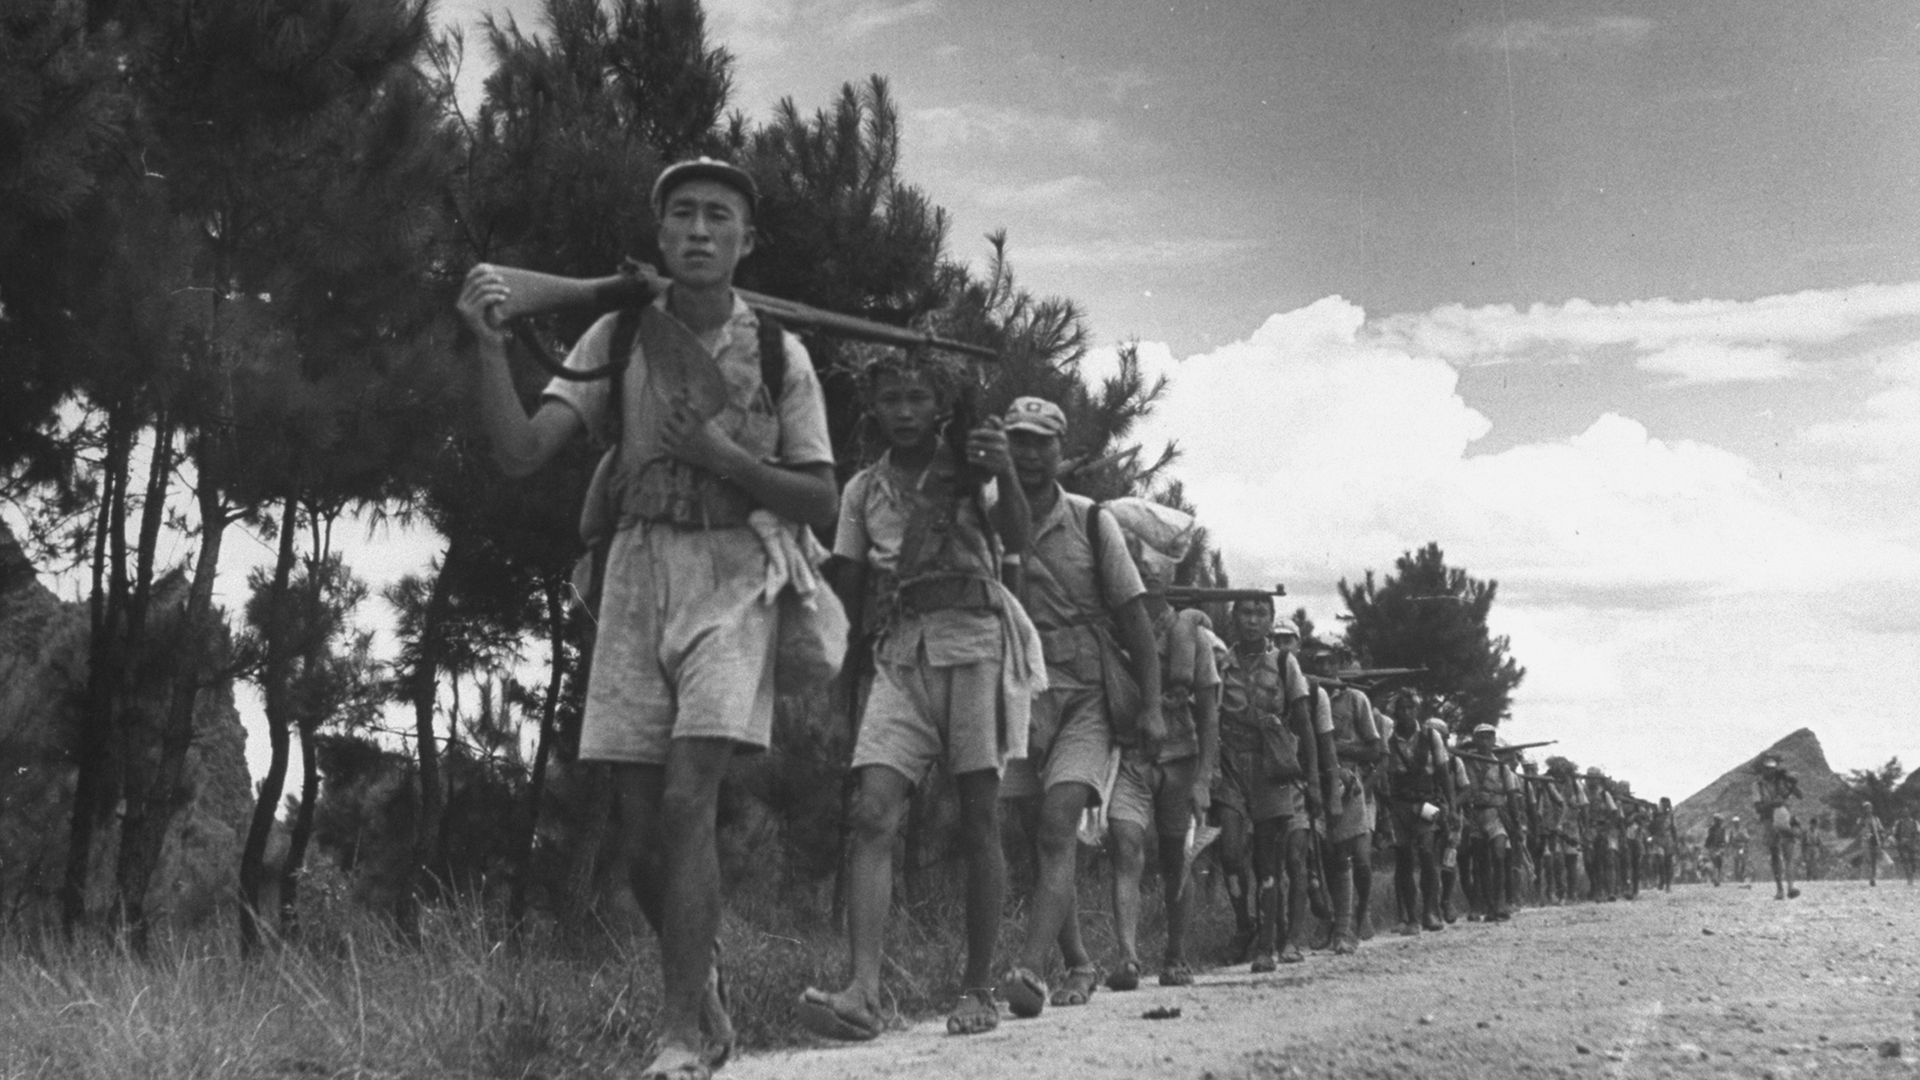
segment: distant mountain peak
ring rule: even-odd
[[[1680,831],[1696,840],[1703,835],[1708,821],[1714,813],[1749,821],[1753,818],[1752,793],[1753,768],[1764,756],[1775,756],[1798,780],[1803,797],[1789,806],[1800,818],[1829,815],[1824,796],[1841,786],[1841,781],[1829,765],[1818,737],[1810,727],[1801,727],[1763,749],[1741,759],[1718,778],[1675,806],[1676,824]]]

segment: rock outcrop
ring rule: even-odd
[[[89,617],[85,605],[62,602],[42,585],[15,537],[0,522],[0,921],[31,921],[53,913],[64,869],[76,769],[76,736],[88,671]],[[233,894],[241,838],[252,802],[245,753],[245,732],[226,681],[201,695],[185,780],[192,797],[171,828],[148,904],[155,913],[184,919],[204,916]],[[98,909],[112,903],[118,823],[110,819],[97,835],[88,888],[89,908]],[[175,623],[185,600],[184,582],[176,575],[167,587],[156,589],[155,612],[171,612]],[[158,715],[158,699],[147,715]]]
[[[1729,820],[1736,815],[1751,824],[1754,812],[1752,803],[1753,763],[1766,754],[1775,754],[1799,782],[1802,798],[1789,805],[1803,820],[1812,815],[1826,816],[1830,811],[1824,798],[1842,786],[1839,776],[1830,767],[1817,736],[1810,729],[1802,728],[1743,760],[1714,781],[1675,806],[1675,823],[1682,835],[1696,842],[1703,838],[1712,813],[1724,814]]]

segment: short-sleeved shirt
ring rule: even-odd
[[[977,507],[971,498],[955,498],[932,463],[918,475],[905,475],[891,461],[891,452],[874,465],[857,473],[843,491],[833,553],[878,570],[909,577],[922,573],[992,578],[997,574],[1000,546],[980,515],[997,501],[997,488],[990,480]],[[1000,616],[989,610],[948,608],[925,613],[903,613],[884,632],[876,653],[881,662],[912,664],[921,656],[934,667],[1000,660],[1004,646]],[[927,542],[916,556],[917,567],[902,569],[899,560],[914,513],[952,513],[951,527],[942,531],[940,540]]]
[[[1221,671],[1222,689],[1220,715],[1222,747],[1239,753],[1259,748],[1261,716],[1275,716],[1284,721],[1289,706],[1296,700],[1310,698],[1312,691],[1292,654],[1269,645],[1257,656],[1249,657],[1236,650],[1231,650]]]
[[[1353,687],[1337,687],[1328,694],[1330,706],[1330,730],[1335,741],[1377,742],[1384,738],[1376,715],[1367,696]]]
[[[1027,561],[1025,608],[1041,635],[1048,666],[1049,690],[1063,691],[1102,688],[1102,633],[1110,640],[1113,632],[1112,612],[1146,591],[1126,546],[1125,537],[1112,513],[1098,513],[1103,563],[1096,572],[1086,525],[1091,499],[1059,489],[1052,509],[1033,522],[1032,552]]]
[[[762,380],[758,336],[759,317],[735,294],[733,312],[716,339],[706,341],[668,312],[665,292],[643,311],[641,331],[635,337],[631,365],[624,375],[624,410],[620,424],[622,444],[616,486],[622,493],[633,490],[644,473],[663,468],[689,468],[671,459],[661,444],[661,433],[676,396],[683,394],[701,415],[718,416],[722,427],[739,445],[767,463],[790,467],[833,463],[823,392],[805,349],[791,333],[782,335],[786,353],[780,400],[775,404]],[[542,394],[575,410],[595,443],[609,444],[613,433],[610,378],[584,382],[554,378]],[[575,344],[565,363],[572,370],[594,369],[606,363],[618,315],[610,313],[597,321]],[[648,339],[663,347],[653,356],[643,345]]]
[[[1153,627],[1159,651],[1163,687],[1184,684],[1191,688],[1187,709],[1166,711],[1165,718],[1168,734],[1161,744],[1157,760],[1164,764],[1196,755],[1199,750],[1197,727],[1197,697],[1201,692],[1221,685],[1221,679],[1210,644],[1201,633],[1196,612],[1166,609],[1154,620]],[[1175,635],[1186,635],[1192,644],[1193,662],[1188,671],[1172,671]]]

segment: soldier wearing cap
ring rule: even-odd
[[[1370,915],[1372,876],[1370,844],[1376,817],[1373,795],[1375,770],[1384,756],[1386,733],[1366,694],[1338,680],[1342,652],[1336,647],[1322,646],[1309,657],[1328,700],[1330,737],[1322,747],[1325,768],[1332,770],[1333,800],[1327,810],[1328,829],[1323,860],[1334,909],[1333,951],[1339,955],[1354,952],[1357,940],[1373,937]]]
[[[1471,757],[1461,755],[1468,780],[1464,819],[1464,854],[1471,866],[1468,900],[1470,919],[1483,918],[1489,921],[1505,921],[1511,917],[1506,898],[1511,841],[1503,818],[1518,783],[1511,769],[1496,756],[1496,726],[1482,722],[1473,729]]]
[[[1791,829],[1792,817],[1785,804],[1800,795],[1796,779],[1783,766],[1778,758],[1770,754],[1762,757],[1756,764],[1753,791],[1755,813],[1767,847],[1770,865],[1776,885],[1776,901],[1797,898],[1799,893],[1793,882],[1793,839]]]
[[[1386,796],[1390,836],[1395,855],[1395,881],[1400,921],[1395,932],[1406,935],[1445,929],[1440,909],[1441,880],[1435,834],[1454,793],[1445,739],[1422,719],[1423,702],[1417,691],[1408,688],[1393,695],[1387,706],[1393,725],[1386,752]]]
[[[589,494],[590,509],[605,508],[610,538],[580,748],[580,760],[612,763],[619,835],[607,872],[617,892],[630,882],[639,907],[660,934],[664,983],[657,1055],[642,1074],[649,1077],[704,1078],[732,1052],[733,1035],[718,977],[715,945],[721,910],[715,811],[720,783],[737,751],[765,749],[772,726],[776,606],[761,600],[769,560],[747,514],[761,509],[789,522],[825,529],[835,520],[837,504],[824,398],[800,342],[785,335],[785,378],[777,401],[761,378],[757,318],[732,289],[735,268],[754,248],[757,187],[748,172],[705,157],[664,169],[652,190],[660,253],[671,284],[640,316],[619,402],[607,382],[553,381],[530,417],[513,386],[494,309],[510,297],[504,278],[484,263],[469,272],[456,308],[477,341],[480,406],[495,460],[509,476],[529,476],[583,433],[601,445],[617,441]],[[617,317],[608,314],[578,339],[566,363],[578,371],[607,365]]]
[[[1308,828],[1326,803],[1318,761],[1320,736],[1315,697],[1294,656],[1299,633],[1290,620],[1275,620],[1271,598],[1235,600],[1232,609],[1233,648],[1222,671],[1221,760],[1213,797],[1222,831],[1220,852],[1227,869],[1238,929],[1237,949],[1253,945],[1252,971],[1261,972],[1305,958],[1301,950],[1307,907]]]
[[[1059,405],[1034,396],[1014,400],[1003,420],[1015,471],[1032,513],[1031,553],[1026,563],[1026,608],[1042,638],[1049,687],[1034,700],[1027,758],[1009,762],[1000,788],[1003,797],[1027,800],[1039,865],[1021,957],[1000,986],[1015,1016],[1037,1016],[1046,1005],[1084,1005],[1100,981],[1100,973],[1081,938],[1077,914],[1077,832],[1083,810],[1102,801],[1118,766],[1117,746],[1137,745],[1152,751],[1166,737],[1158,648],[1143,599],[1145,591],[1117,520],[1088,498],[1066,492],[1057,481],[1068,422]],[[1062,984],[1050,993],[1043,975],[1057,941],[1067,968]],[[1130,679],[1133,701],[1116,699]]]
[[[1733,815],[1730,820],[1727,835],[1727,844],[1732,853],[1732,877],[1739,881],[1744,887],[1750,885],[1750,870],[1748,858],[1748,848],[1750,840],[1748,829],[1739,815]]]

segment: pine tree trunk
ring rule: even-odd
[[[290,751],[290,691],[291,655],[286,613],[291,572],[295,554],[295,497],[286,497],[270,599],[262,689],[272,757],[265,777],[261,780],[239,867],[240,930],[243,953],[252,955],[261,945],[260,901],[265,882],[264,859],[278,805],[283,792]]]
[[[548,582],[546,592],[551,663],[549,683],[543,703],[536,753],[529,784],[528,803],[509,901],[508,921],[517,931],[525,915],[527,896],[532,874],[533,852],[542,802],[558,704],[563,682],[565,647],[566,579],[553,579]]]
[[[437,679],[443,648],[443,629],[450,603],[450,581],[455,570],[466,558],[464,545],[457,539],[450,542],[439,573],[435,577],[421,624],[417,663],[410,675],[409,697],[414,708],[416,752],[419,763],[415,831],[410,880],[402,891],[398,915],[402,932],[410,934],[416,929],[418,903],[432,881],[432,869],[439,846],[444,806],[440,762],[433,720],[437,698]]]
[[[299,803],[291,829],[287,853],[281,869],[279,887],[279,911],[282,936],[290,939],[298,934],[297,888],[304,871],[304,859],[313,829],[315,808],[318,792],[318,779],[316,734],[311,724],[303,724],[300,736],[302,759],[302,779]]]
[[[120,647],[122,614],[109,553],[115,549],[109,534],[124,515],[116,503],[124,497],[127,462],[132,441],[116,411],[109,414],[103,466],[105,495],[95,518],[91,570],[89,663],[85,703],[75,753],[77,770],[61,896],[63,934],[71,938],[84,923],[95,832],[112,807],[114,800],[111,772],[115,721],[127,663]]]

